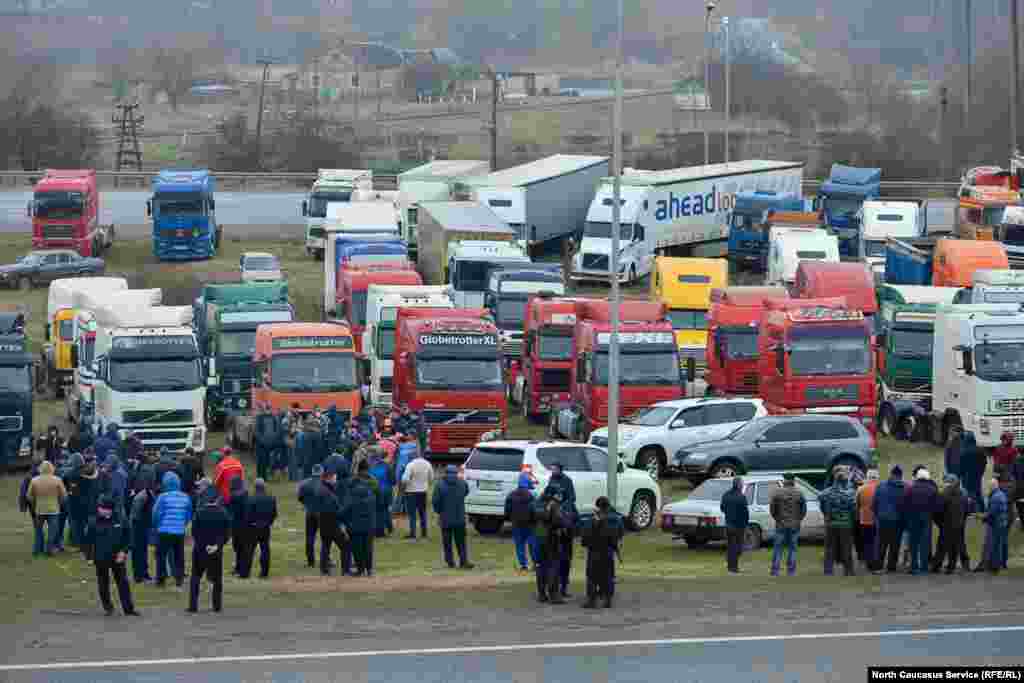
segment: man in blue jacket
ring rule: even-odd
[[[454,542],[460,560],[459,567],[468,570],[475,566],[469,561],[466,540],[466,521],[465,500],[469,492],[468,485],[458,477],[458,468],[453,465],[447,465],[445,477],[434,487],[432,498],[432,506],[439,519],[445,561],[449,568],[456,568],[452,546]]]
[[[723,496],[719,507],[725,517],[727,546],[727,564],[729,573],[739,573],[738,561],[742,553],[744,536],[749,523],[749,502],[744,492],[744,483],[742,477],[735,477],[731,488]]]
[[[1007,568],[1008,554],[1008,535],[1010,523],[1010,511],[1007,491],[1009,484],[1009,478],[1005,472],[1001,472],[993,481],[993,486],[989,499],[988,509],[983,518],[983,522],[986,526],[985,549],[983,560],[983,568],[995,574],[1001,570]]]
[[[184,580],[184,537],[192,518],[193,508],[190,498],[180,490],[180,478],[173,472],[166,472],[161,481],[161,493],[153,506],[153,525],[158,534],[157,553],[157,585],[163,586],[167,578],[167,560],[169,556],[176,585],[182,587]]]
[[[898,464],[891,467],[889,479],[879,485],[875,493],[872,505],[879,532],[879,553],[877,566],[884,567],[890,573],[898,571],[900,545],[905,526],[904,503],[906,489],[902,469]]]

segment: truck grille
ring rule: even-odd
[[[0,416],[0,431],[21,431],[23,423],[23,418],[20,416]]]
[[[383,393],[391,393],[393,389],[393,376],[382,376],[380,379],[380,391]]]
[[[893,378],[893,390],[903,392],[932,393],[932,385],[929,379],[914,378],[908,375],[898,375]]]
[[[74,227],[71,225],[45,225],[42,227],[43,239],[68,239],[73,237],[74,233]]]
[[[443,429],[443,439],[448,448],[466,449],[473,448],[480,440],[483,435],[494,428],[487,425],[473,425],[466,424],[462,425],[445,425]]]
[[[859,396],[858,386],[854,384],[849,385],[825,387],[808,387],[805,392],[805,400],[811,402],[856,401]]]
[[[759,384],[759,379],[757,374],[747,374],[742,377],[741,382],[741,386],[747,389],[756,390]]]
[[[136,432],[144,444],[148,442],[159,441],[179,440],[184,441],[188,439],[188,431],[176,431],[140,431]]]
[[[249,393],[252,385],[252,380],[249,378],[226,378],[222,380],[221,390],[225,394],[238,394]]]
[[[1015,399],[1003,399],[995,402],[995,408],[998,413],[1024,413],[1024,398],[1017,398]]]
[[[588,253],[584,253],[582,257],[582,268],[589,270],[596,270],[607,271],[609,268],[609,255]]]
[[[193,410],[183,409],[185,410],[155,411],[125,411],[122,419],[126,425],[133,424],[143,424],[194,423]]]
[[[424,422],[431,425],[449,425],[453,426],[464,425],[494,425],[500,423],[501,415],[500,411],[492,410],[479,410],[467,409],[462,411],[456,410],[423,410]]]
[[[542,369],[540,372],[540,387],[545,390],[558,391],[568,391],[570,384],[570,371],[567,367],[566,369]]]

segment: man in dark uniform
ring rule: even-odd
[[[559,580],[559,591],[562,598],[567,600],[571,597],[568,592],[569,582],[573,552],[573,534],[578,516],[576,505],[576,496],[572,480],[563,471],[562,463],[556,462],[549,466],[552,476],[544,492],[556,491],[560,494],[561,508],[561,514],[564,530],[559,536],[559,544],[556,550],[556,568]]]
[[[270,476],[273,454],[279,439],[279,434],[281,427],[280,422],[271,412],[269,404],[263,404],[256,419],[255,428],[255,452],[257,463],[257,477],[266,481]]]
[[[590,524],[583,533],[582,542],[587,551],[586,584],[587,599],[583,607],[592,608],[597,607],[597,599],[602,598],[604,607],[610,608],[614,591],[614,564],[618,551],[621,534],[621,528],[610,519],[612,512],[608,497],[602,496],[596,500],[596,511]]]
[[[242,568],[241,577],[247,579],[250,575],[256,550],[258,545],[260,552],[260,579],[269,577],[271,553],[270,549],[271,529],[278,516],[276,498],[267,492],[266,483],[262,478],[257,478],[254,483],[253,490],[247,499],[245,511],[245,519],[247,534],[244,562]]]
[[[319,482],[314,491],[314,510],[317,515],[321,541],[320,566],[321,574],[325,576],[330,575],[331,565],[330,561],[332,544],[336,544],[343,549],[347,544],[347,530],[343,530],[340,517],[341,509],[337,487],[338,474],[331,468],[326,468],[323,473]]]
[[[560,491],[547,489],[541,499],[540,510],[537,517],[538,525],[537,531],[539,552],[539,557],[536,563],[536,571],[538,598],[540,602],[549,602],[553,604],[564,604],[564,599],[560,588],[559,555],[563,535],[567,533],[561,511],[562,495]]]
[[[211,592],[213,611],[218,612],[222,611],[223,585],[223,564],[224,548],[230,537],[232,529],[232,518],[219,496],[219,492],[207,478],[199,483],[198,504],[192,524],[193,550],[188,613],[197,613],[200,582],[205,574],[211,585]]]
[[[316,566],[315,544],[319,528],[319,518],[316,508],[315,494],[324,470],[323,466],[317,464],[313,469],[311,477],[300,484],[297,491],[297,496],[305,511],[305,531],[307,564],[311,569]]]

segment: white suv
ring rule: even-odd
[[[750,420],[767,415],[762,399],[754,398],[690,398],[657,403],[641,410],[621,422],[619,430],[619,456],[630,467],[644,469],[654,478],[662,477],[669,466],[670,458],[679,450],[695,443],[721,439]],[[588,444],[607,449],[608,442],[607,427],[592,431]]]
[[[574,483],[577,510],[582,514],[594,512],[596,499],[606,494],[608,455],[603,449],[580,443],[553,441],[506,440],[482,442],[473,449],[464,467],[464,478],[470,488],[466,502],[466,513],[480,534],[498,533],[505,520],[505,499],[517,486],[520,475],[525,469],[537,479],[536,494],[543,491],[551,477],[548,467],[560,462],[564,472]],[[625,515],[631,528],[641,530],[651,526],[660,507],[661,495],[659,485],[647,472],[625,468],[619,463],[617,499],[613,504],[616,510]]]

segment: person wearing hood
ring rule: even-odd
[[[857,522],[856,515],[857,510],[855,492],[850,482],[847,468],[841,468],[834,474],[834,484],[819,495],[820,508],[826,522],[827,536],[826,542],[831,549],[831,553],[826,553],[824,568],[825,575],[833,575],[832,561],[835,561],[843,565],[846,576],[853,576],[855,573],[852,555],[852,536],[854,526]]]
[[[562,516],[567,532],[559,535],[560,546],[558,550],[558,562],[561,597],[566,600],[571,597],[568,592],[569,581],[573,554],[573,535],[572,531],[576,526],[578,519],[578,513],[576,505],[576,495],[572,479],[564,473],[564,469],[561,463],[555,462],[550,465],[551,477],[544,491],[557,491],[561,493],[561,508]]]
[[[85,539],[85,531],[94,519],[99,496],[99,471],[95,455],[91,450],[87,450],[83,457],[83,464],[79,472],[78,481],[78,494],[82,517],[80,521],[83,523],[81,537]],[[82,550],[85,559],[91,563],[93,559],[92,546],[87,541],[83,543]]]
[[[384,537],[393,533],[394,529],[391,513],[391,508],[393,501],[393,493],[395,484],[394,477],[394,467],[381,453],[376,452],[371,455],[369,462],[369,474],[376,480],[379,490],[377,501],[378,505],[376,513],[376,537]]]
[[[98,465],[103,466],[111,455],[118,453],[120,448],[120,440],[118,436],[119,426],[115,423],[111,423],[107,427],[103,435],[97,438],[94,446]]]
[[[231,498],[231,480],[235,478],[241,478],[244,483],[245,477],[244,468],[238,459],[234,456],[231,448],[226,446],[220,451],[214,473],[213,484],[217,489],[224,504],[230,504]]]
[[[565,604],[560,585],[560,575],[558,561],[558,554],[561,543],[560,537],[570,532],[562,516],[562,492],[557,489],[545,489],[538,506],[537,515],[537,529],[539,560],[536,564],[536,575],[538,598],[540,603]]]
[[[149,558],[148,551],[150,544],[150,537],[152,530],[152,511],[156,498],[154,482],[140,476],[139,481],[140,486],[132,500],[130,516],[132,543],[132,556],[133,576],[135,583],[144,583],[152,580],[149,568]]]
[[[914,481],[905,493],[904,506],[907,529],[909,533],[909,545],[911,556],[911,575],[927,574],[929,566],[932,515],[942,510],[942,503],[937,486],[931,478],[927,468],[921,468],[916,472]]]
[[[212,607],[215,612],[222,611],[223,589],[223,564],[224,548],[231,534],[232,518],[219,496],[218,491],[209,480],[204,479],[198,496],[197,507],[192,527],[193,546],[188,613],[198,612],[198,601],[201,581],[204,575],[211,584]]]
[[[101,603],[107,616],[113,615],[114,609],[110,592],[110,580],[112,574],[114,579],[123,611],[126,616],[140,616],[134,607],[126,569],[127,553],[130,541],[128,527],[124,522],[123,516],[118,510],[116,502],[109,496],[102,496],[98,501],[95,515],[87,533],[90,543],[94,548],[95,565],[98,591]]]
[[[305,480],[297,487],[297,499],[303,506],[305,513],[305,546],[308,568],[315,568],[316,564],[315,545],[319,528],[318,519],[318,514],[315,507],[315,494],[324,470],[324,466],[317,466],[313,468],[312,477]]]
[[[535,568],[538,562],[539,553],[535,529],[537,521],[535,499],[532,489],[534,485],[529,473],[524,472],[519,475],[516,488],[506,497],[505,506],[505,516],[512,524],[515,553],[520,573],[525,574],[529,572],[529,567],[527,559],[527,547]]]
[[[968,500],[960,484],[959,478],[954,474],[947,474],[944,478],[944,488],[941,495],[941,510],[938,514],[941,529],[937,551],[932,560],[930,571],[938,574],[944,561],[948,555],[948,563],[945,570],[946,574],[954,574],[958,559],[963,559],[964,567],[969,567],[969,558],[961,557],[961,550],[965,545],[964,525],[966,520]]]
[[[180,490],[180,480],[175,472],[166,472],[161,482],[161,493],[154,504],[152,515],[152,523],[158,534],[157,555],[157,585],[163,586],[167,580],[168,558],[177,585],[182,587],[184,579],[184,541],[187,528],[192,519],[193,509],[191,499]]]
[[[261,406],[255,422],[255,453],[257,464],[257,477],[266,480],[270,475],[273,453],[279,440],[280,422],[273,414],[269,404],[265,403]]]
[[[39,465],[39,475],[32,478],[27,488],[26,497],[33,513],[35,540],[32,555],[52,555],[59,542],[58,519],[62,505],[67,497],[67,492],[62,480],[56,476],[53,464],[45,460]]]
[[[980,512],[984,512],[985,506],[982,491],[982,484],[987,464],[987,458],[982,448],[978,447],[974,433],[970,431],[965,431],[962,436],[960,455],[960,478],[964,487],[974,500],[976,509]]]
[[[278,515],[276,498],[267,492],[266,483],[263,479],[257,478],[254,483],[252,493],[247,496],[244,512],[246,527],[246,551],[240,574],[241,578],[249,578],[257,546],[260,551],[260,578],[268,578],[270,569],[271,553],[270,547],[271,529]]]
[[[444,476],[434,488],[432,496],[432,507],[438,518],[441,530],[444,559],[449,568],[456,568],[452,547],[454,542],[459,558],[459,568],[468,570],[475,567],[469,560],[466,538],[466,519],[465,500],[469,493],[468,484],[458,476],[458,468],[454,465],[448,465]]]
[[[248,532],[246,514],[248,502],[248,493],[243,479],[236,477],[230,480],[230,498],[227,502],[227,508],[232,517],[233,522],[231,542],[234,555],[234,563],[232,574],[239,577],[243,576],[244,562],[250,540]]]
[[[596,508],[593,519],[582,535],[582,543],[587,550],[586,579],[586,601],[583,606],[587,608],[596,608],[598,598],[603,599],[603,607],[611,608],[614,591],[614,561],[619,552],[619,546],[622,536],[622,527],[611,520],[612,510],[609,499],[601,495],[595,502]]]
[[[378,492],[377,482],[369,476],[369,466],[367,460],[362,460],[357,467],[357,474],[350,482],[347,493],[342,504],[342,518],[350,533],[352,558],[356,568],[355,576],[371,576],[373,572],[373,545],[375,532],[377,525],[376,520]]]

